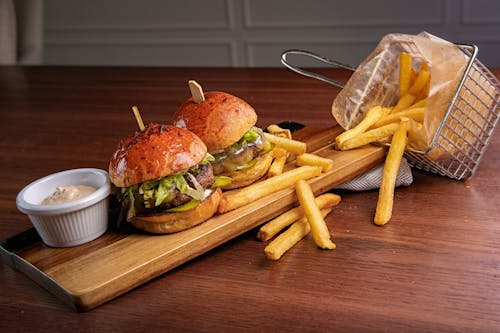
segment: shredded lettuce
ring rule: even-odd
[[[185,178],[181,175],[175,178],[176,182],[176,186],[179,191],[192,197],[193,199],[198,200],[202,200],[204,196],[204,190],[202,186],[201,186],[193,175],[189,173],[186,173],[187,177],[188,176],[195,187],[195,188],[190,187]]]
[[[127,220],[129,220],[134,216],[136,215],[135,208],[135,200],[134,191],[138,190],[137,189],[137,185],[135,185],[130,187],[122,194],[127,194],[129,198],[130,202],[127,212]]]
[[[243,139],[248,142],[252,143],[256,141],[260,136],[255,129],[255,127],[254,127],[248,131],[243,135]]]
[[[176,187],[181,193],[186,194],[196,200],[203,200],[204,191],[203,187],[199,184],[194,175],[189,172],[181,172],[164,177],[147,181],[141,184],[138,188],[138,192],[142,197],[146,208],[152,208],[153,202],[155,207],[157,207],[164,203],[173,199],[173,192]],[[184,176],[188,177],[191,182],[194,186],[194,188],[189,185]],[[129,197],[134,197],[132,192],[129,189]]]
[[[156,190],[156,194],[155,207],[160,206],[163,202],[168,201],[165,199],[169,198],[172,199],[173,193],[174,184],[170,178],[166,177],[162,179],[161,179],[158,186]]]
[[[148,209],[158,207],[174,199],[175,195],[175,189],[182,193],[191,197],[190,205],[181,205],[178,211],[186,210],[194,206],[196,202],[199,202],[204,199],[205,191],[192,173],[196,173],[196,169],[186,171],[174,174],[168,176],[147,181],[141,184],[137,184],[129,187],[121,189],[122,200],[128,200],[127,221],[136,215],[136,205],[142,205]],[[186,179],[187,178],[193,186],[191,186]]]
[[[260,128],[253,127],[243,135],[239,140],[228,147],[212,152],[214,154],[212,163],[213,165],[221,162],[227,159],[232,159],[237,156],[243,151],[245,147],[250,146],[260,146],[263,141]],[[242,164],[241,161],[236,164]],[[245,163],[249,161],[247,160]]]
[[[215,160],[214,156],[213,156],[209,153],[207,153],[203,160],[198,164],[204,164],[209,163]]]

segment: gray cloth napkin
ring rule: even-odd
[[[355,191],[363,191],[367,190],[376,189],[380,187],[382,176],[383,164],[378,166],[334,188]],[[401,186],[409,186],[413,181],[411,169],[406,159],[404,157],[401,162],[396,181],[396,187]]]

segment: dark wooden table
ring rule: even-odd
[[[185,264],[89,312],[77,313],[21,273],[4,264],[0,265],[0,331],[157,331],[217,331],[412,332],[492,332],[500,330],[500,179],[500,134],[497,130],[475,175],[464,182],[414,171],[414,185],[396,190],[393,219],[385,227],[377,227],[372,222],[378,191],[357,193],[341,192],[342,202],[327,219],[337,247],[334,251],[320,251],[306,238],[277,262],[267,261],[263,255],[264,244],[255,239],[256,230],[250,231]],[[222,90],[242,97],[255,107],[259,115],[258,125],[263,126],[285,120],[292,120],[309,126],[328,127],[336,124],[330,114],[331,103],[338,89],[282,69],[136,68],[7,67],[0,67],[0,240],[5,239],[32,227],[28,218],[16,210],[15,197],[24,186],[35,179],[57,171],[81,167],[95,167],[105,169],[119,139],[137,128],[129,107],[139,105],[145,122],[169,122],[174,111],[189,95],[187,79],[197,79],[207,90]],[[349,77],[349,72],[323,69],[322,73],[344,81]]]

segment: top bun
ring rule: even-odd
[[[180,106],[173,119],[174,125],[190,130],[200,137],[206,145],[209,152],[228,147],[237,141],[257,123],[257,115],[253,107],[243,100],[235,96],[222,92],[213,91],[204,93],[205,101],[196,104],[191,97]]]
[[[127,187],[153,179],[165,176],[185,170],[196,165],[206,156],[207,150],[205,145],[201,139],[191,132],[181,128],[170,125],[161,125],[153,123],[148,125],[143,131],[135,132],[135,134],[121,140],[116,151],[112,157],[109,166],[109,176],[111,181],[118,187]]]

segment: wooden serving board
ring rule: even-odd
[[[217,215],[202,224],[188,230],[168,235],[151,235],[131,229],[124,230],[111,228],[103,236],[89,243],[70,248],[51,248],[44,245],[33,228],[3,242],[0,247],[4,261],[12,267],[24,273],[29,277],[78,311],[87,311],[108,301],[162,274],[269,220],[297,204],[294,188],[288,188],[259,199],[248,205],[226,213]],[[294,133],[294,138],[307,142],[309,151],[334,160],[334,169],[309,181],[316,195],[323,193],[344,182],[370,169],[382,161],[385,155],[384,148],[369,146],[350,151],[338,151],[333,148],[333,140],[342,130],[339,126],[327,129],[304,128]]]

